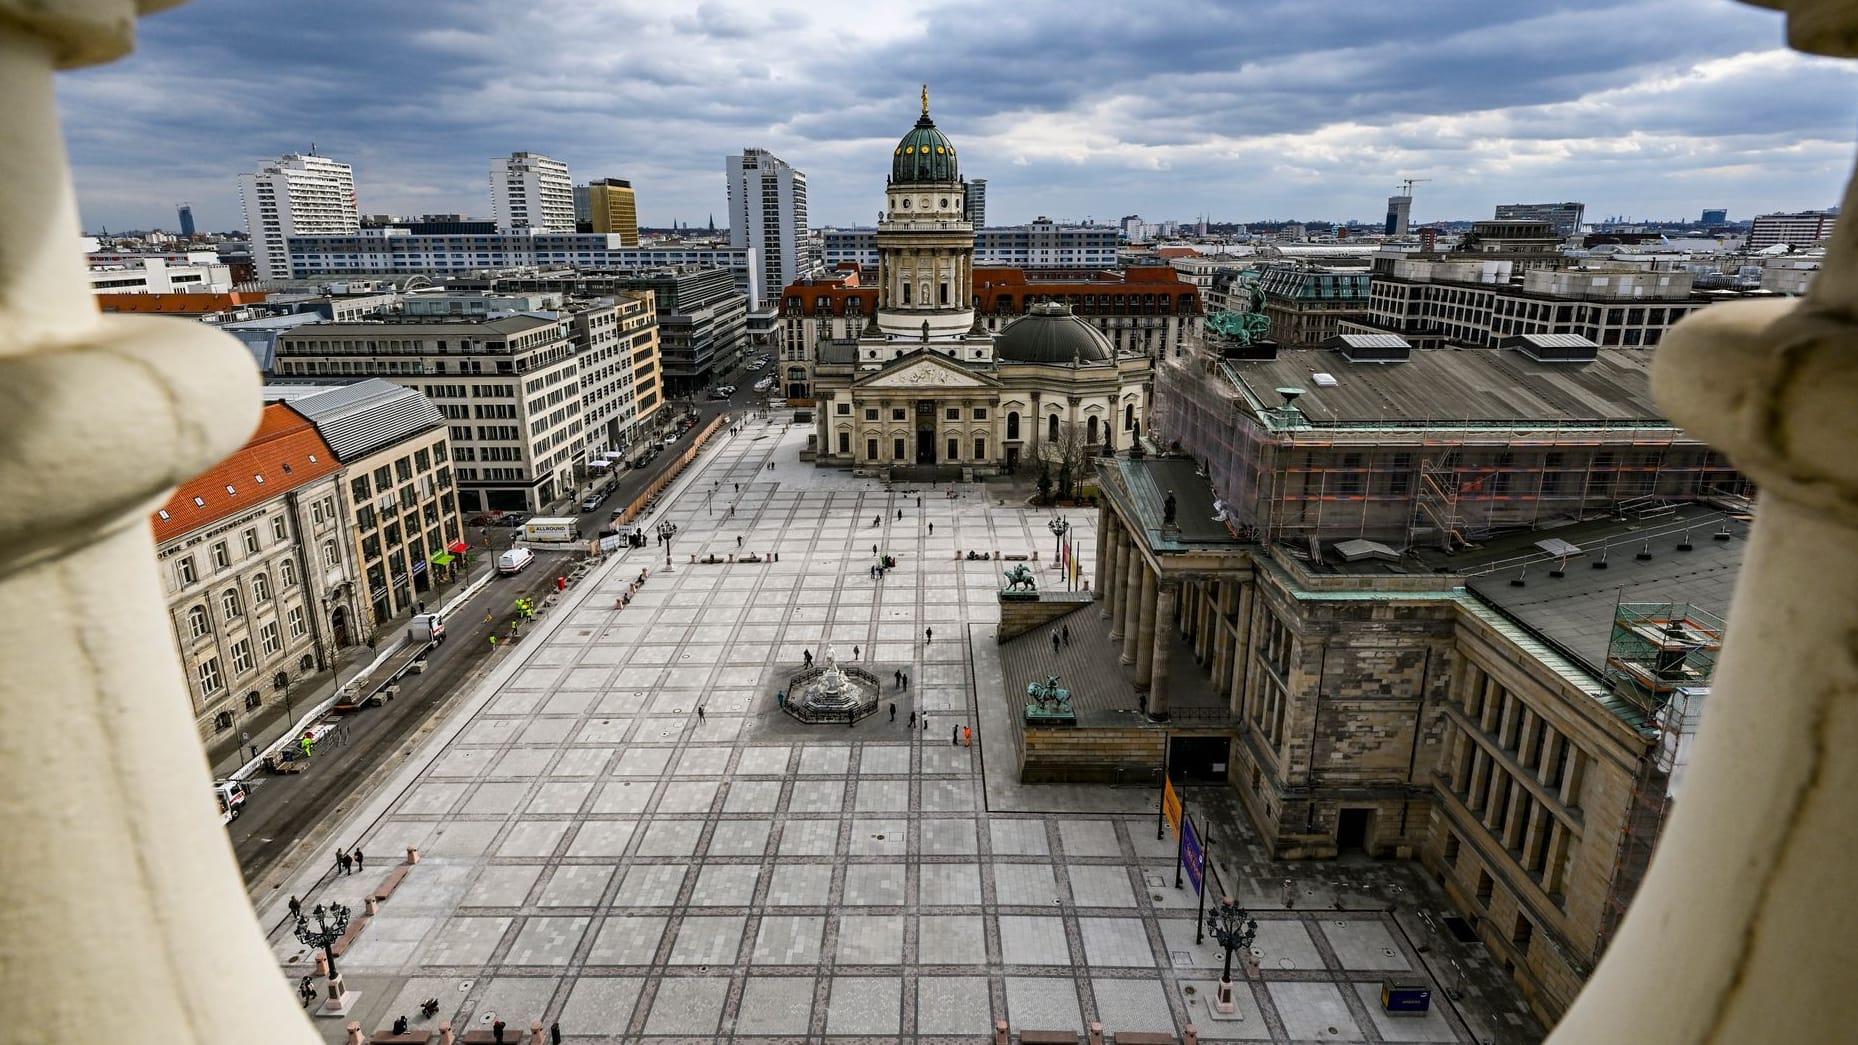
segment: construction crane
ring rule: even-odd
[[[1400,194],[1408,197],[1412,197],[1412,188],[1414,184],[1432,181],[1433,179],[1426,178],[1407,178],[1402,180],[1401,190]]]

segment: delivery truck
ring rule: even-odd
[[[525,540],[563,542],[576,541],[580,539],[578,530],[579,519],[571,517],[539,517],[528,520],[523,527],[523,536]]]

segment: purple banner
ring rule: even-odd
[[[1205,860],[1201,842],[1190,819],[1186,819],[1183,826],[1182,839],[1182,848],[1186,873],[1191,882],[1196,893],[1202,892]]]

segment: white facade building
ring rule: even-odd
[[[758,288],[772,297],[790,283],[809,275],[818,267],[814,245],[809,244],[806,176],[766,150],[754,148],[726,158],[730,215],[730,246],[737,248],[750,248],[759,251],[761,271]],[[764,300],[759,293],[750,297],[754,304]]]
[[[1837,219],[1837,213],[1816,211],[1812,212],[1763,214],[1753,219],[1746,244],[1747,250],[1754,251],[1781,244],[1797,247],[1807,247],[1823,241],[1831,235]]]
[[[1087,225],[1062,225],[1042,217],[1027,225],[993,228],[975,228],[974,264],[978,266],[1009,266],[1036,270],[1053,269],[1113,269],[1118,267],[1118,228],[1111,226]],[[856,262],[867,271],[875,271],[878,263],[877,230],[874,226],[823,230],[824,264],[829,270],[844,262]]]
[[[576,229],[574,187],[566,164],[539,153],[517,152],[490,160],[490,186],[493,216],[499,230],[511,231],[534,228],[543,231],[573,233]]]
[[[287,239],[293,235],[346,233],[359,229],[359,216],[352,166],[317,155],[286,154],[255,173],[241,174],[237,180],[257,275],[262,279],[288,279],[292,275]]]
[[[177,261],[161,256],[118,255],[108,263],[91,262],[89,276],[92,292],[100,294],[141,293],[227,293],[233,289],[229,266],[219,263],[211,251],[197,253],[201,260]]]

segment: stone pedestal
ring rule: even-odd
[[[1220,980],[1216,994],[1215,1003],[1215,1011],[1222,1013],[1233,1013],[1236,1007],[1233,998],[1233,988],[1231,982],[1226,980]]]

